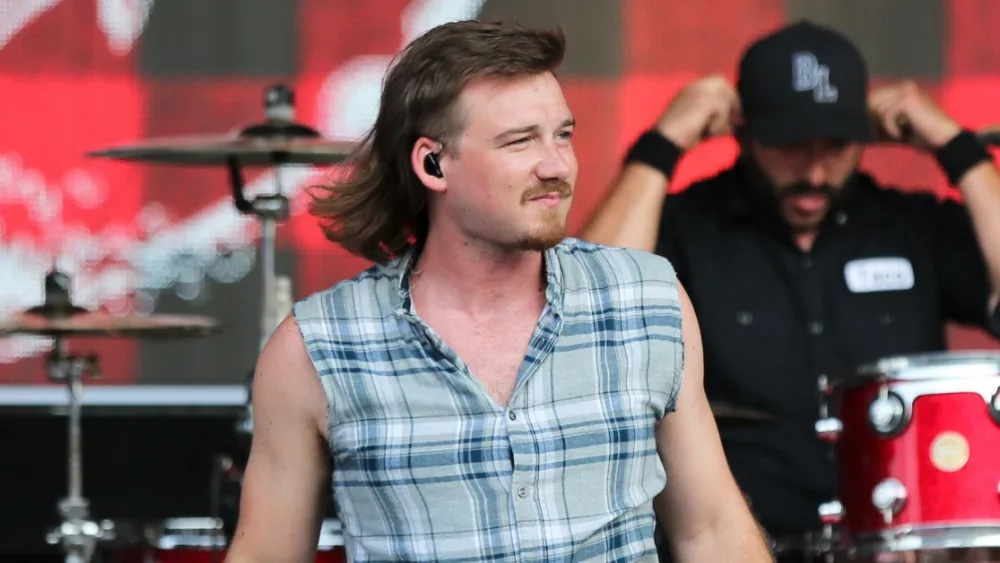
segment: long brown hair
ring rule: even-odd
[[[426,239],[428,229],[427,190],[412,170],[411,153],[414,143],[423,136],[439,141],[450,151],[448,142],[463,126],[456,104],[466,84],[477,78],[512,78],[552,71],[561,64],[565,49],[565,37],[561,29],[541,30],[510,23],[488,23],[476,21],[463,21],[441,25],[418,37],[398,54],[385,78],[377,120],[346,163],[351,172],[341,181],[314,187],[310,212],[320,219],[325,236],[348,251],[374,262],[384,262]]]

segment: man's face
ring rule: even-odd
[[[545,249],[559,243],[566,235],[566,218],[570,207],[577,174],[577,163],[571,140],[575,122],[556,79],[550,72],[538,75],[507,80],[495,79],[474,81],[467,86],[460,98],[457,110],[464,128],[450,143],[442,161],[447,188],[436,197],[431,229],[446,227],[459,232],[463,238],[503,249]]]
[[[780,213],[789,224],[794,232],[802,233],[815,231],[829,211],[834,198],[840,194],[846,182],[857,169],[863,148],[861,144],[830,140],[812,140],[785,146],[765,146],[756,141],[751,144],[753,157],[776,191]]]

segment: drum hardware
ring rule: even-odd
[[[235,208],[241,213],[257,217],[261,228],[261,249],[262,301],[260,350],[283,317],[279,303],[286,288],[291,299],[290,279],[277,276],[275,265],[277,225],[290,217],[290,203],[282,188],[280,177],[280,166],[290,164],[317,165],[331,165],[344,162],[355,149],[355,142],[324,140],[316,129],[295,121],[295,97],[292,89],[282,84],[275,84],[266,89],[264,95],[264,121],[243,128],[232,134],[161,138],[89,152],[86,156],[159,164],[224,166],[228,171],[230,188]],[[261,194],[249,199],[245,193],[245,183],[241,167],[276,167],[275,193]],[[236,424],[239,432],[252,432],[252,411],[249,404],[242,420]]]
[[[827,375],[820,375],[818,378],[818,385],[817,389],[819,396],[819,418],[815,424],[815,430],[820,440],[830,445],[835,442],[843,428],[842,424],[838,419],[829,416],[829,410],[828,401],[833,391],[834,390]]]
[[[887,385],[880,387],[878,396],[873,399],[868,408],[869,421],[873,430],[880,435],[889,436],[897,434],[904,428],[902,424],[906,410],[902,399],[896,394],[889,391]]]
[[[907,491],[903,483],[894,478],[887,478],[878,483],[874,488],[872,492],[872,504],[882,515],[886,525],[892,524],[894,517],[903,507],[907,498]]]
[[[145,531],[146,540],[153,546],[163,549],[171,549],[182,546],[208,548],[220,553],[226,546],[226,541],[222,534],[223,523],[220,519],[210,518],[189,517],[187,518],[172,518],[156,525],[148,526]]]
[[[91,520],[88,499],[83,496],[82,477],[81,421],[83,382],[85,376],[98,377],[97,360],[93,356],[82,357],[70,355],[65,340],[57,337],[47,360],[47,374],[52,381],[67,384],[69,392],[68,427],[68,495],[58,501],[57,509],[62,521],[60,526],[46,535],[46,542],[52,545],[61,545],[65,553],[67,563],[88,563],[99,541],[114,539],[114,524],[109,520],[104,520],[99,523]]]
[[[234,160],[238,167],[269,167],[286,164],[323,165],[337,164],[346,160],[356,146],[354,142],[323,139],[317,130],[294,121],[294,93],[289,87],[277,83],[265,90],[265,121],[229,133],[156,138],[89,152],[85,156],[135,162],[170,165],[231,167]]]
[[[873,534],[859,534],[847,550],[848,560],[855,560],[867,558],[876,558],[881,554],[893,553],[902,554],[907,553],[916,554],[910,561],[946,561],[993,562],[997,559],[962,558],[960,552],[995,550],[1000,543],[1000,522],[983,522],[964,525],[937,525],[906,527],[899,530]],[[940,555],[933,552],[945,552]],[[918,553],[926,554],[923,558]]]
[[[817,379],[817,389],[819,401],[820,414],[820,418],[824,418],[829,417],[827,401],[828,397],[832,394],[833,388],[828,376],[822,373]]]
[[[825,400],[821,409],[821,420],[834,419],[841,424],[817,423],[817,429],[834,430],[821,433],[828,438],[836,437],[839,494],[842,510],[838,524],[843,548],[849,560],[875,561],[890,555],[922,560],[977,561],[988,551],[991,562],[1000,552],[1000,488],[995,468],[1000,466],[1000,454],[994,446],[1000,434],[995,416],[1000,388],[1000,353],[971,351],[933,353],[889,358],[861,366],[835,384],[821,383],[827,397],[837,396],[837,411],[828,408]],[[829,505],[821,508],[821,520],[832,523]]]
[[[843,430],[843,424],[839,419],[830,417],[818,420],[815,426],[815,430],[820,440],[829,443],[835,443]]]
[[[815,425],[815,430],[818,437],[826,446],[828,458],[835,459],[835,445],[838,440],[843,429],[843,424],[838,418],[830,416],[830,403],[834,388],[828,376],[822,373],[817,380],[817,386],[819,410],[819,417]],[[833,563],[835,559],[835,537],[839,537],[839,527],[844,517],[844,506],[839,500],[835,499],[818,505],[818,514],[822,528],[822,549],[817,550],[822,554],[824,563]]]
[[[833,388],[827,375],[819,375],[818,381],[817,391],[819,395],[819,416],[814,428],[820,440],[828,444],[834,443],[843,429],[842,423],[836,418],[829,415],[829,401]]]
[[[821,544],[817,550],[823,555],[824,563],[833,563],[835,552],[835,542],[839,531],[838,527],[842,520],[844,515],[844,509],[842,503],[836,500],[820,504],[818,511],[822,528]]]
[[[261,347],[278,323],[275,310],[276,275],[274,262],[277,224],[288,219],[290,212],[290,203],[281,186],[280,175],[276,175],[276,193],[258,195],[250,200],[244,192],[245,185],[241,167],[267,167],[294,164],[332,165],[343,162],[354,148],[354,143],[324,140],[316,129],[295,121],[295,93],[282,83],[266,88],[264,99],[265,121],[242,128],[234,134],[163,138],[90,152],[86,156],[161,164],[222,166],[228,170],[231,190],[235,208],[241,213],[259,218],[262,233],[261,264],[263,280],[263,299]]]
[[[216,532],[213,541],[212,563],[218,563],[222,551],[229,542],[231,535],[231,531],[226,529],[225,525],[226,519],[222,515],[223,495],[223,484],[229,484],[242,485],[243,473],[235,465],[234,461],[229,456],[219,455],[214,458],[211,477],[210,508],[210,521],[222,524],[212,529]]]
[[[146,563],[153,561],[160,563],[211,563],[224,560],[230,545],[220,534],[224,524],[218,519],[204,517],[169,518],[156,524],[143,526],[143,539],[141,545],[131,546],[113,553],[110,559],[111,563]],[[336,519],[324,519],[319,530],[314,561],[318,563],[342,563],[347,560],[341,523]]]
[[[195,317],[117,317],[90,311],[73,304],[70,293],[71,281],[68,275],[54,268],[45,275],[43,305],[31,308],[0,324],[0,335],[27,334],[53,337],[54,345],[46,360],[46,376],[54,382],[66,384],[69,395],[67,414],[68,454],[67,468],[68,494],[56,504],[62,523],[45,536],[49,545],[61,545],[67,563],[87,563],[92,558],[98,542],[115,539],[115,525],[109,520],[95,521],[91,519],[89,499],[83,495],[82,467],[82,397],[85,378],[100,378],[97,355],[71,355],[65,338],[76,335],[94,335],[117,336],[138,334],[179,336],[204,334],[218,327],[213,320]]]

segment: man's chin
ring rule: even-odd
[[[557,245],[566,238],[566,232],[565,223],[549,225],[544,228],[536,230],[525,237],[516,245],[523,250],[544,251]]]
[[[826,207],[814,213],[804,214],[790,210],[785,210],[783,217],[785,221],[791,228],[793,232],[808,232],[817,230],[819,228],[827,214],[829,208]]]

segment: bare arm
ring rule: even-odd
[[[970,169],[961,179],[959,186],[967,204],[975,233],[984,257],[991,282],[992,291],[988,306],[991,314],[1000,299],[1000,174],[993,162],[983,162]]]
[[[675,557],[681,563],[708,561],[754,563],[773,561],[767,543],[729,469],[710,407],[704,392],[702,343],[697,318],[686,292],[680,287],[682,306],[682,331],[685,349],[684,379],[675,411],[664,418],[657,430],[658,450],[668,475],[667,487],[654,501],[658,519],[666,532]]]
[[[326,413],[323,389],[309,358],[295,320],[289,316],[280,324],[266,345],[259,359],[253,385],[254,431],[248,464],[245,472],[238,524],[232,546],[226,559],[226,563],[304,563],[314,561],[328,480],[329,460],[324,438]]]
[[[872,112],[878,119],[884,136],[892,140],[897,140],[931,152],[941,149],[961,131],[960,125],[939,107],[937,103],[913,81],[908,80],[898,84],[885,86],[874,91],[869,98],[869,105]],[[1000,174],[992,160],[978,164],[964,173],[958,183],[971,217],[974,231],[985,261],[991,284],[991,296],[987,305],[991,314],[1000,297]],[[900,123],[907,123],[909,131],[904,130]]]
[[[662,172],[647,164],[629,163],[623,170],[609,190],[605,199],[588,221],[579,237],[596,243],[654,252],[660,227],[662,210],[669,186],[669,179]],[[732,133],[733,124],[739,121],[739,103],[735,92],[724,77],[714,75],[696,81],[684,88],[669,105],[657,124],[656,129],[683,151],[691,149],[706,137]]]
[[[596,243],[611,246],[618,246],[653,252],[655,249],[663,205],[668,190],[668,179],[661,172],[650,166],[639,163],[632,163],[625,167],[609,191],[607,196],[585,226],[580,238]]]

